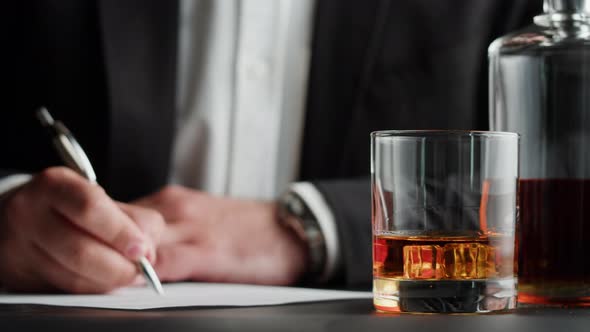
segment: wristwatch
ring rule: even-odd
[[[309,264],[306,272],[302,279],[304,283],[311,283],[318,280],[323,274],[326,262],[326,246],[324,236],[316,217],[301,197],[296,192],[288,190],[279,198],[278,205],[278,215],[280,223],[291,230],[306,244]]]

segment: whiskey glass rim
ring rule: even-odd
[[[443,137],[478,137],[501,138],[519,138],[520,134],[514,132],[498,131],[467,130],[442,130],[434,129],[432,130],[384,130],[374,131],[370,134],[372,138],[393,138],[397,137],[416,138]]]

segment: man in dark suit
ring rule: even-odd
[[[1,176],[27,172],[37,176],[3,196],[0,223],[0,284],[19,290],[59,289],[76,292],[101,292],[130,283],[137,274],[129,259],[145,254],[153,261],[158,250],[157,270],[164,280],[198,280],[292,284],[304,274],[310,262],[306,254],[306,243],[276,222],[276,204],[215,197],[185,188],[166,188],[174,125],[177,11],[176,1],[16,1],[0,14],[6,27],[2,55],[3,104]],[[487,129],[487,46],[494,38],[529,23],[532,16],[540,11],[540,1],[467,0],[451,3],[427,0],[391,1],[318,0],[314,14],[313,39],[299,180],[311,181],[328,202],[336,221],[342,264],[330,283],[365,288],[371,281],[369,157],[368,133],[380,129]],[[46,105],[75,132],[92,160],[105,191],[89,184],[69,170],[47,167],[60,165],[45,135],[34,121],[33,112],[41,105]]]

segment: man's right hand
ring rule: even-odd
[[[153,261],[155,257],[156,234],[160,233],[165,224],[161,215],[153,210],[114,202],[100,186],[92,184],[72,170],[62,167],[54,167],[41,172],[30,181],[4,199],[0,213],[0,286],[16,291],[61,291],[77,293],[102,293],[132,283],[139,274],[134,263],[141,255]]]

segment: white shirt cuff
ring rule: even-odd
[[[25,184],[31,180],[32,176],[28,174],[15,174],[1,178],[0,179],[0,200],[6,194],[12,190]]]
[[[308,182],[299,182],[291,184],[290,189],[295,193],[300,196],[317,219],[317,221],[324,237],[326,249],[326,263],[323,271],[319,279],[320,282],[325,282],[331,279],[334,275],[341,262],[338,237],[335,218],[329,206],[320,192],[316,189],[314,185]]]

